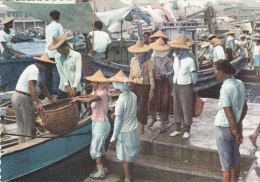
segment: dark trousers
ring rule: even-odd
[[[147,125],[148,113],[148,103],[149,99],[150,85],[136,84],[131,84],[130,86],[130,90],[137,96],[137,100],[139,109],[138,116],[138,120],[141,124],[146,125]]]
[[[231,48],[227,48],[226,51],[227,56],[228,55],[227,61],[231,62],[233,58],[232,51],[232,49]]]
[[[49,65],[48,69],[45,70],[45,84],[50,94],[53,94],[53,85],[52,87],[53,83],[52,84],[53,76],[53,69],[55,65],[54,64],[50,64],[50,67]],[[55,61],[55,60],[54,58],[50,58],[50,60]]]
[[[62,92],[64,91],[59,90],[57,95],[57,99],[59,100],[67,98],[69,98],[69,96],[67,92]],[[78,109],[80,113],[81,108],[81,104],[82,103],[78,102]],[[77,92],[76,96],[80,96],[81,95],[80,92]]]

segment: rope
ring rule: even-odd
[[[1,137],[8,135],[9,136],[20,136],[25,137],[40,138],[65,138],[75,136],[87,135],[91,134],[91,130],[90,132],[82,133],[68,135],[58,136],[48,136],[50,137],[44,136],[38,136],[24,135],[20,134],[6,133],[1,132]]]

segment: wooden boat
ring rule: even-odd
[[[63,137],[59,137],[55,135],[48,133],[42,135],[39,137],[46,137],[44,138],[37,138],[22,144],[17,145],[17,139],[14,139],[14,137],[7,137],[7,139],[2,138],[1,141],[1,181],[9,181],[25,175],[35,171],[52,164],[71,155],[72,154],[90,145],[91,141],[91,120],[89,116],[79,122],[79,128],[75,131],[68,134]],[[11,141],[11,143],[7,141]]]

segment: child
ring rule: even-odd
[[[117,182],[128,182],[132,181],[133,175],[132,171],[133,167],[133,163],[135,162],[140,150],[140,139],[138,123],[137,116],[136,117],[137,109],[137,98],[135,94],[129,91],[128,83],[133,81],[128,79],[121,69],[115,76],[109,79],[113,82],[114,87],[120,94],[118,100],[116,101],[115,114],[115,119],[113,135],[111,139],[111,144],[116,144],[116,148],[117,158],[122,161],[125,177],[125,179],[121,179]]]
[[[106,174],[108,173],[107,168],[104,168],[103,165],[105,158],[105,142],[110,132],[111,127],[110,126],[107,115],[108,113],[109,99],[109,95],[108,84],[109,80],[105,78],[101,70],[98,70],[93,76],[85,77],[85,79],[91,81],[93,89],[92,93],[88,96],[84,97],[75,97],[73,101],[77,101],[85,103],[91,103],[92,115],[91,117],[92,121],[92,139],[90,149],[90,154],[92,158],[96,160],[96,163],[98,171],[95,173],[91,173],[90,176],[93,179],[105,179]]]

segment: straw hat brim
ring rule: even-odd
[[[150,38],[160,38],[164,39],[168,41],[169,39],[167,36],[163,35],[158,35],[154,34],[149,37]]]
[[[232,35],[236,34],[234,33],[236,32],[227,32],[227,34]]]
[[[209,35],[208,40],[212,38],[212,37],[216,37],[216,35],[212,34],[213,35]]]
[[[170,46],[171,47],[175,48],[184,49],[190,50],[190,47],[185,45],[175,44],[176,43],[171,43]]]
[[[54,43],[53,41],[48,48],[50,50],[54,50],[61,46],[66,40],[67,38],[67,34],[63,34],[61,39],[59,40],[60,41],[55,44]]]
[[[205,44],[204,42],[201,46],[201,48],[204,48],[209,46],[210,44],[210,42],[206,42]]]
[[[58,64],[56,62],[49,60],[51,59],[46,59],[39,57],[33,57],[33,59],[37,59],[36,60],[44,62],[54,64]]]
[[[94,75],[90,76],[88,76],[83,79],[93,82],[105,83],[110,82],[110,80],[104,77],[105,78],[101,77],[98,77]]]
[[[133,83],[133,80],[130,79],[125,77],[126,78],[116,77],[112,77],[108,79],[110,80],[109,81],[113,82],[126,83]]]
[[[136,45],[134,45],[128,48],[128,51],[132,53],[141,53],[148,52],[150,49],[149,45],[145,45],[144,43],[143,47],[136,47]]]
[[[171,47],[167,45],[159,46],[154,43],[153,43],[149,45],[151,49],[155,50],[156,51],[168,51],[170,48]]]
[[[14,17],[10,17],[7,19],[2,21],[1,24],[2,25],[6,24],[14,20],[16,18]]]

